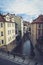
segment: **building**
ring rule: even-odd
[[[30,23],[26,21],[24,21],[23,23],[23,27],[24,35],[27,31],[30,35],[31,30]]]
[[[8,13],[3,17],[8,21],[10,21],[15,22],[15,35],[16,33],[15,37],[19,34],[18,31],[18,22],[17,24],[15,18],[15,14],[12,14]],[[17,19],[17,18],[16,17],[16,19]]]
[[[18,34],[22,36],[20,37],[23,37],[23,21],[22,17],[18,16],[15,15],[14,18],[15,21],[18,25]]]
[[[42,42],[41,42],[43,38],[43,15],[40,15],[39,17],[34,20],[33,21],[31,24],[31,40],[33,45],[36,46],[38,45],[38,47],[43,48],[43,45],[42,43],[43,43],[43,42]],[[40,39],[40,43],[39,41]],[[42,45],[41,45],[41,44],[42,44]]]
[[[25,20],[23,23],[23,29],[24,35],[26,33],[27,29],[27,22]]]
[[[16,32],[15,27],[16,24],[12,15],[11,17],[9,14],[3,15],[0,14],[0,48],[8,51],[11,51],[13,47],[14,48],[16,46],[15,42],[16,36],[17,31]],[[17,30],[17,26],[16,28]]]

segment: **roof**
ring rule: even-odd
[[[0,22],[5,22],[5,20],[3,16],[3,15],[0,14]]]
[[[0,14],[0,22],[6,22],[11,23],[9,22],[14,23],[16,22],[12,22],[10,19],[10,21],[6,21],[6,19],[4,17],[5,15]]]
[[[29,25],[30,23],[31,22],[24,21],[23,24],[25,25]]]
[[[39,17],[34,20],[33,20],[32,24],[34,24],[37,23],[35,24],[43,23],[43,15],[39,15]]]

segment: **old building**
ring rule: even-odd
[[[15,41],[16,36],[14,35],[16,35],[15,30],[15,26],[16,24],[13,17],[10,17],[8,13],[7,15],[2,16],[4,15],[0,15],[0,48],[2,49],[3,48],[5,50],[9,51],[16,46]]]
[[[24,35],[26,33],[27,29],[27,25],[25,21],[23,23],[23,29]]]
[[[23,29],[24,35],[27,31],[30,35],[31,29],[30,25],[31,25],[29,22],[25,21],[23,23]]]
[[[41,42],[43,38],[43,15],[40,15],[39,17],[34,20],[33,21],[31,24],[31,40],[34,46],[38,45],[38,47],[43,48],[42,46],[43,46],[43,45],[40,45],[43,43],[43,42]]]
[[[18,16],[15,15],[14,18],[15,21],[18,25],[18,31],[19,35],[23,36],[23,21],[22,17]]]

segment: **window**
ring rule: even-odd
[[[9,42],[11,39],[11,37],[9,37],[8,40]]]
[[[39,29],[41,26],[41,24],[39,24]]]
[[[0,41],[0,46],[1,44],[1,39]]]
[[[10,21],[10,16],[8,14],[6,17],[6,21]]]
[[[7,25],[9,28],[9,23]]]
[[[16,36],[14,35],[11,37],[14,38]]]
[[[0,36],[3,36],[3,32],[0,32]]]
[[[15,23],[12,23],[13,28],[15,25]]]
[[[1,23],[1,27],[3,27],[3,23]]]
[[[8,35],[11,34],[11,30],[8,30]]]
[[[11,34],[11,30],[9,30],[9,34]]]
[[[0,44],[3,44],[5,42],[2,40],[0,40]]]
[[[8,36],[9,34],[9,29],[8,31]]]
[[[31,31],[31,28],[29,26],[29,31]]]
[[[12,33],[14,33],[14,30],[12,30]]]
[[[18,29],[15,29],[15,33],[18,34]]]
[[[3,27],[3,23],[0,23],[0,27]]]
[[[2,41],[2,45],[4,43],[3,39]]]
[[[1,32],[1,36],[3,36],[3,32]]]
[[[8,27],[11,27],[11,23],[8,23]]]

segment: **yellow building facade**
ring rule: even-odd
[[[22,17],[18,16],[15,15],[14,18],[15,21],[18,25],[18,32],[21,36],[22,38],[23,36],[23,21]]]
[[[20,16],[18,16],[14,14],[10,14],[8,13],[6,17],[6,20],[10,21],[9,20],[11,19],[12,21],[16,21],[15,22],[18,26],[17,25],[18,29],[18,35],[21,34],[19,35],[23,36],[23,18]],[[4,16],[4,18],[5,18],[5,17]],[[11,17],[11,18],[10,18],[10,17]]]
[[[40,39],[43,35],[43,15],[40,15],[37,19],[33,20],[33,22],[31,24],[31,39],[32,43],[34,46],[38,44],[39,37]],[[40,44],[41,44],[41,43],[40,42]]]
[[[6,16],[0,15],[0,47],[4,45],[4,46],[8,45],[13,42],[16,38],[15,29],[15,23],[13,17],[11,18],[10,19],[9,15],[4,15]]]
[[[5,45],[3,43],[5,42],[3,41],[4,39],[4,23],[2,22],[0,22],[0,46]]]

